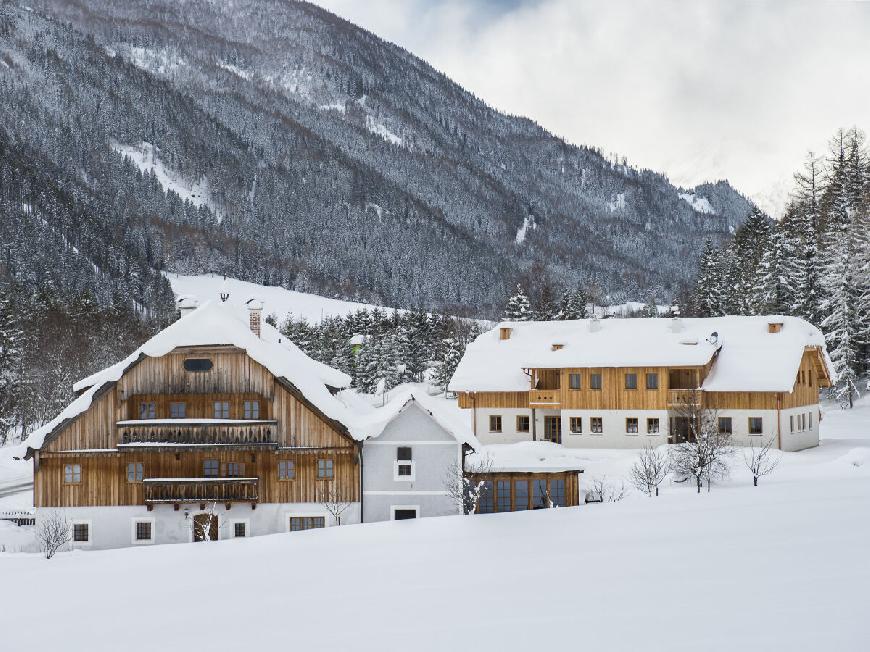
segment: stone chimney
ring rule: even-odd
[[[180,318],[183,318],[197,309],[199,305],[197,299],[191,296],[181,296],[176,301],[176,306],[180,314]]]
[[[261,337],[261,326],[263,303],[259,299],[251,298],[246,303],[249,313],[249,325],[252,332],[259,338]]]

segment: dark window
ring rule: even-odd
[[[147,541],[152,539],[152,526],[151,522],[144,521],[136,522],[136,541]]]
[[[518,415],[516,418],[516,426],[517,432],[522,432],[527,433],[530,429],[530,417],[523,415]]]
[[[762,434],[763,426],[762,417],[748,417],[749,434]]]
[[[317,460],[317,479],[333,479],[334,475],[334,464],[332,459],[325,458]]]
[[[137,462],[127,463],[127,481],[130,483],[142,482],[143,478],[143,464]]]
[[[719,417],[718,422],[719,434],[733,434],[732,417]]]
[[[603,423],[601,417],[590,417],[590,432],[596,434],[603,434]]]
[[[259,401],[244,401],[244,419],[259,419],[260,417]]]
[[[533,500],[532,505],[533,509],[549,508],[549,504],[547,496],[547,479],[537,479],[532,481],[533,489]]]
[[[479,501],[479,505],[478,509],[479,513],[492,513],[494,510],[494,502],[493,481],[489,480],[483,481]]]
[[[602,390],[602,377],[600,373],[591,373],[590,376],[590,389],[595,390]]]
[[[219,477],[219,464],[217,460],[206,459],[203,463],[203,473],[204,477]]]
[[[226,477],[243,477],[244,471],[244,464],[236,462],[228,462],[226,465]]]
[[[80,464],[66,464],[64,467],[64,483],[71,484],[77,484],[81,482],[82,474]]]
[[[511,495],[511,485],[509,480],[497,480],[497,512],[509,512],[512,510]]]
[[[323,528],[325,527],[325,517],[290,517],[290,531],[301,531],[310,529]]]
[[[246,523],[242,522],[236,522],[234,525],[234,537],[238,538],[241,537],[246,537]]]
[[[658,418],[647,418],[647,434],[655,434],[660,432],[660,422]]]
[[[634,434],[638,434],[638,418],[626,418],[626,433]]]
[[[413,476],[412,447],[397,447],[397,455],[396,472],[397,476],[409,477]]]
[[[279,480],[290,480],[295,479],[295,463],[291,460],[282,460],[278,462],[278,472]]]
[[[502,432],[502,417],[499,415],[490,415],[489,420],[489,426],[490,432]]]
[[[156,419],[156,407],[155,402],[141,402],[139,405],[139,418],[143,420],[148,419]]]
[[[191,358],[184,360],[184,369],[189,372],[206,372],[211,370],[213,366],[211,359]]]
[[[229,419],[229,401],[214,401],[214,419]]]
[[[73,525],[73,542],[89,542],[89,525],[86,523],[77,523]]]
[[[633,390],[637,388],[637,373],[625,373],[625,389]]]
[[[186,403],[182,402],[170,402],[170,418],[176,419],[185,418],[186,416]]]
[[[570,373],[569,376],[569,388],[573,390],[581,390],[581,373]]]
[[[412,447],[397,447],[397,461],[412,461]]]
[[[659,380],[658,373],[652,372],[654,373],[646,373],[646,388],[649,390],[654,390],[658,389],[659,385]]]
[[[571,434],[582,434],[582,417],[570,417],[569,424]]]
[[[417,509],[395,509],[394,512],[394,520],[408,520],[417,518]]]
[[[550,489],[550,498],[554,506],[561,507],[566,506],[565,489],[565,481],[561,479],[551,479],[549,483]]]
[[[514,508],[516,512],[529,509],[529,488],[527,480],[517,480],[514,482],[515,502]]]

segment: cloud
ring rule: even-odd
[[[870,129],[870,3],[667,0],[629,2],[578,0],[529,0],[468,2],[453,0],[317,0],[320,5],[413,52],[492,105],[506,112],[528,116],[570,142],[595,146],[628,157],[634,164],[666,172],[676,184],[691,186],[705,180],[728,178],[736,187],[762,202],[781,203],[782,188],[801,164],[806,149],[822,150],[837,127],[856,125]]]

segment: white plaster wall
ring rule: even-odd
[[[494,444],[506,444],[532,440],[531,427],[530,422],[530,433],[517,433],[516,428],[516,416],[521,414],[531,418],[531,408],[477,408],[476,425],[475,433],[479,441],[485,445]],[[489,428],[489,415],[502,415],[502,433],[490,433]],[[539,421],[539,435],[542,435],[543,422]]]
[[[797,451],[817,446],[819,445],[819,431],[820,411],[819,404],[804,406],[781,411],[781,450],[786,451]],[[805,415],[806,429],[800,430],[798,423],[798,415]],[[791,421],[789,417],[794,417],[794,431],[791,430]],[[812,418],[810,426],[810,414]]]
[[[103,549],[124,547],[134,545],[148,545],[174,543],[186,543],[192,541],[193,516],[202,512],[197,504],[182,504],[177,512],[172,505],[157,505],[150,511],[144,506],[41,508],[36,510],[37,523],[49,513],[58,512],[71,522],[90,521],[90,541],[88,546],[75,545],[87,549]],[[224,503],[220,503],[214,508],[218,519],[218,539],[233,538],[232,522],[242,520],[248,523],[248,537],[289,531],[289,516],[325,516],[326,526],[336,525],[321,503],[278,503],[258,504],[254,510],[247,503],[234,503],[228,511]],[[152,535],[154,544],[133,543],[133,519],[153,519]],[[342,516],[342,525],[360,523],[360,503],[353,503]]]
[[[650,445],[657,446],[667,443],[668,429],[668,412],[664,410],[562,410],[562,442],[566,447],[579,448],[640,448]],[[570,429],[570,417],[581,417],[583,421],[583,434],[571,434]],[[592,416],[602,418],[603,434],[592,434],[590,429]],[[659,418],[659,433],[649,435],[646,431],[648,418]],[[626,418],[638,418],[638,434],[630,434],[626,432]]]

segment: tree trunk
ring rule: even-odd
[[[659,495],[659,490],[658,486],[656,486],[655,491],[655,496],[658,497]]]
[[[758,484],[758,477],[756,476],[753,477],[754,485],[756,488]]]

